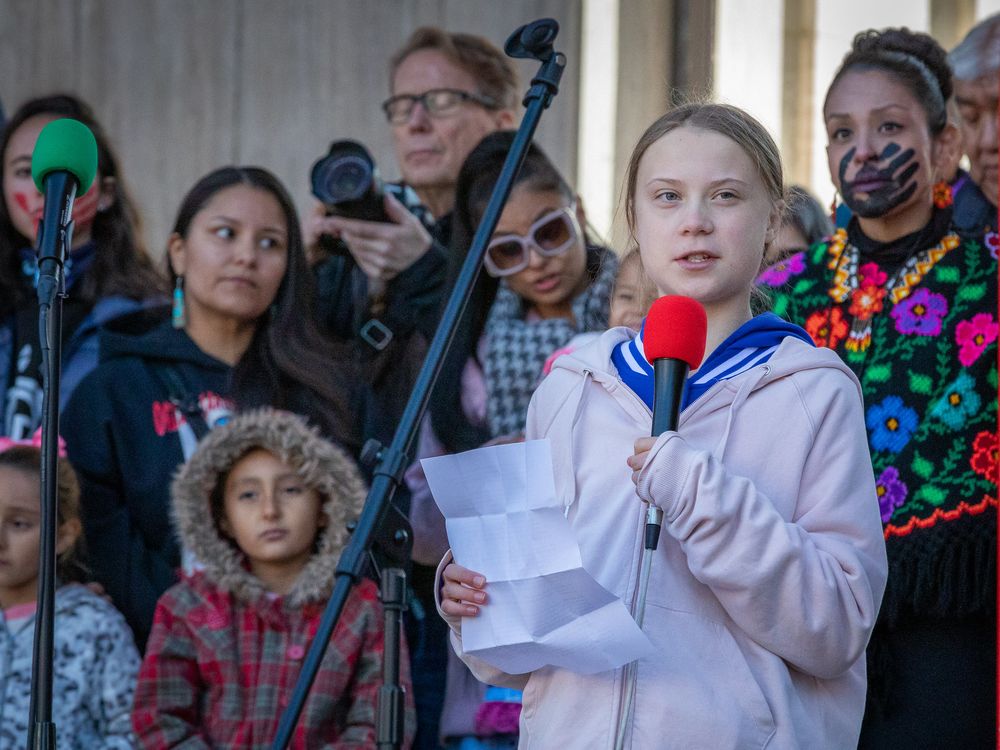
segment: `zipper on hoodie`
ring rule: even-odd
[[[623,716],[625,699],[629,684],[627,664],[616,670],[621,673],[617,694],[617,706],[612,727],[612,738],[610,748],[613,750]],[[634,620],[640,586],[642,550],[640,541],[637,558],[633,552],[636,568],[635,578],[629,604],[629,612]],[[641,413],[648,414],[652,419],[652,411],[645,402],[618,378],[616,385],[619,391],[623,391],[627,400],[631,400],[640,409]],[[720,380],[712,385],[697,401],[700,401],[719,389],[724,381]],[[638,662],[637,660],[632,681],[636,684],[636,692],[633,692],[633,724],[636,715],[634,702],[637,690],[638,672]],[[632,726],[622,728],[623,734],[631,733]],[[640,527],[644,518],[640,517]],[[626,740],[623,736],[623,748]],[[592,379],[594,372],[589,372]]]
[[[617,693],[616,709],[614,713],[609,750],[613,750],[621,724],[624,708],[624,701],[628,686],[628,663],[616,670],[620,675]],[[635,577],[629,603],[629,612],[634,620],[639,590],[639,577],[641,573],[641,564],[642,552],[641,543],[637,556],[633,550],[633,561],[635,565]],[[642,414],[648,414],[651,421],[652,411],[641,398],[618,378],[616,385],[617,389],[625,394],[624,399],[629,400],[637,406]],[[635,661],[635,680],[637,683],[638,671],[638,661]],[[641,529],[644,516],[640,515],[639,521]],[[631,727],[623,728],[625,733],[631,731]],[[640,541],[642,537],[640,530],[639,535]]]
[[[621,678],[618,690],[618,694],[611,748],[615,746],[614,740],[617,736],[623,716],[625,699],[629,684],[628,663],[619,668],[621,674]],[[637,556],[633,551],[633,560],[636,566],[635,578],[629,604],[629,612],[634,621],[640,585],[641,571],[641,564],[643,551],[641,541]],[[636,660],[634,673],[631,680],[637,687],[638,675],[638,660]],[[633,690],[633,723],[636,715],[635,708],[636,692]],[[627,735],[633,727],[622,727],[622,735]],[[640,530],[639,537],[642,538],[641,529],[644,525],[644,516],[640,516]],[[623,737],[623,748],[625,745],[625,738]]]
[[[766,364],[750,369],[759,371],[754,378],[752,387],[743,386],[737,389],[737,395],[746,387],[746,392],[741,399],[735,398],[727,407],[730,412],[724,432],[723,447],[728,440],[728,434],[731,428],[733,413],[756,387],[760,380],[770,372],[770,367]],[[611,748],[614,748],[624,709],[624,701],[628,686],[627,671],[628,664],[619,668],[621,678],[618,689],[617,705],[613,727]],[[638,554],[636,576],[629,606],[630,615],[634,618],[640,584],[642,551],[640,547]],[[652,415],[652,411],[643,400],[618,378],[616,386],[626,393],[625,397],[638,405],[643,412]],[[727,386],[728,380],[718,380],[696,401],[704,403],[708,397]],[[637,686],[638,676],[638,661],[636,661],[634,680]],[[679,424],[684,414],[691,410],[692,403],[679,417]],[[623,734],[631,733],[632,727],[623,727]],[[633,722],[636,715],[633,702]],[[593,378],[593,372],[585,370]],[[632,699],[635,701],[635,692]]]

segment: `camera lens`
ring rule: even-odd
[[[311,175],[312,193],[333,212],[346,217],[374,221],[386,221],[383,207],[382,186],[375,163],[364,146],[354,141],[343,140],[332,143],[329,153],[314,164]]]
[[[335,203],[358,199],[366,192],[371,182],[371,171],[361,158],[351,155],[332,159],[327,169],[324,181],[327,187],[327,191]]]

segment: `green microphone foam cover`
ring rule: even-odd
[[[96,175],[98,158],[96,141],[91,131],[82,122],[67,118],[54,120],[46,125],[39,134],[32,157],[32,177],[39,191],[44,193],[43,184],[45,176],[55,171],[67,171],[74,175],[79,184],[77,193],[81,195],[90,189]]]

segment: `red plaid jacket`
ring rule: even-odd
[[[288,607],[282,599],[265,596],[249,605],[211,585],[200,573],[171,588],[160,600],[135,694],[133,725],[142,748],[269,748],[281,714],[291,696],[304,657],[322,615],[322,604],[311,603],[298,608]],[[375,700],[381,681],[383,650],[383,616],[375,585],[366,579],[350,594],[302,714],[290,747],[303,749],[375,747]],[[415,724],[411,689],[407,691],[406,748],[411,743]],[[404,647],[401,663],[403,683],[409,688],[408,661]]]

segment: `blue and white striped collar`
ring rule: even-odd
[[[800,327],[792,324],[771,313],[763,313],[746,322],[735,331],[706,358],[699,369],[687,379],[682,399],[682,410],[695,401],[718,381],[732,378],[769,360],[785,337],[794,336],[813,346],[812,338]],[[653,405],[654,379],[653,368],[646,359],[643,346],[644,320],[642,328],[637,336],[618,345],[612,352],[611,359],[622,381],[652,409]]]

